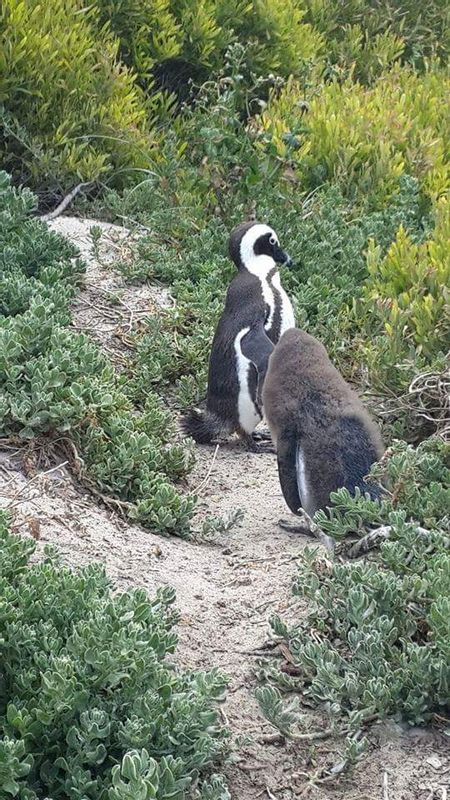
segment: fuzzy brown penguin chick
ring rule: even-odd
[[[324,346],[312,336],[303,331],[294,328],[284,333],[271,355],[262,394],[265,416],[276,448],[280,483],[287,505],[296,514],[301,507],[312,517],[316,511],[330,505],[330,493],[344,486],[354,495],[356,486],[374,498],[380,495],[380,490],[365,483],[364,478],[368,473],[372,464],[382,456],[384,447],[380,433],[358,397],[331,362]]]

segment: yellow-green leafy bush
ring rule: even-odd
[[[91,181],[114,171],[118,186],[122,183],[129,167],[148,167],[152,141],[146,132],[148,126],[144,103],[133,76],[117,57],[118,43],[106,27],[98,30],[97,10],[92,6],[84,8],[78,0],[52,0],[43,4],[33,0],[4,0],[0,7],[0,129],[0,156],[2,164],[25,181],[42,189],[61,190],[79,180]]]
[[[421,69],[429,58],[436,55],[443,59],[447,59],[450,33],[450,7],[447,0],[432,0],[418,8],[416,0],[377,0],[369,3],[365,0],[308,0],[306,21],[311,22],[327,39],[327,60],[332,68],[347,70],[354,66],[358,78],[370,78],[379,73],[392,57],[402,56],[402,59]]]
[[[309,24],[304,21],[305,12],[295,0],[212,0],[108,0],[96,0],[102,24],[109,22],[113,31],[120,38],[122,55],[126,63],[133,66],[140,78],[147,79],[155,65],[171,58],[181,58],[190,64],[212,69],[222,67],[226,48],[234,42],[239,41],[246,46],[248,66],[261,74],[271,71],[284,75],[299,74],[305,61],[316,58],[323,48],[323,37]]]
[[[304,21],[305,12],[296,0],[254,0],[245,4],[240,1],[238,14],[235,15],[226,0],[217,0],[218,18],[226,29],[233,28],[238,36],[240,41],[247,45],[247,55],[249,66],[261,75],[271,71],[284,76],[301,74],[307,62],[316,59],[324,48],[323,38],[312,26]]]
[[[113,33],[120,39],[120,48],[122,59],[136,70],[140,77],[149,77],[152,69],[156,63],[179,55],[182,47],[182,31],[171,10],[170,0],[97,0],[96,5],[99,11],[99,21],[101,25],[109,24]]]
[[[396,239],[383,257],[379,247],[372,242],[368,246],[367,261],[369,275],[364,285],[361,301],[356,310],[357,317],[364,321],[359,357],[368,363],[371,374],[371,383],[394,386],[403,384],[420,363],[428,369],[439,355],[444,355],[450,344],[449,290],[450,284],[450,204],[447,199],[442,199],[437,206],[435,227],[428,239],[421,243],[414,243],[401,226],[398,231]],[[409,362],[409,370],[405,369],[405,362]]]
[[[217,19],[217,0],[176,0],[170,4],[173,13],[178,21],[183,34],[183,55],[188,61],[211,65],[217,60],[226,45],[232,41],[233,34],[231,30],[221,29]],[[238,14],[240,9],[237,6]]]
[[[407,173],[419,178],[426,194],[434,200],[445,194],[450,186],[449,154],[446,141],[450,127],[450,80],[446,72],[435,69],[421,76],[406,68],[396,67],[379,78],[373,86],[366,87],[349,79],[342,84],[335,82],[328,85],[312,99],[309,112],[305,114],[301,104],[304,94],[298,83],[291,80],[278,98],[274,98],[260,118],[259,143],[279,158],[291,159],[306,190],[327,181],[337,181],[349,195],[359,195],[377,205],[383,205],[396,189],[400,175]]]

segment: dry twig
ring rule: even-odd
[[[92,185],[92,182],[81,182],[62,200],[54,210],[40,217],[44,221],[49,221],[54,219],[61,215],[72,202],[82,189]]]
[[[64,461],[64,462],[57,465],[46,471],[38,473],[28,480],[24,486],[20,487],[10,500],[6,506],[7,510],[17,503],[15,502],[20,502],[21,495],[28,489],[30,485],[38,479],[46,476],[64,467],[68,464],[68,461]]]
[[[198,486],[189,492],[190,495],[198,495],[201,490],[205,488],[209,480],[219,449],[219,445],[216,445],[210,466],[206,475],[198,485]]]
[[[367,534],[354,544],[350,548],[347,553],[347,558],[355,558],[366,553],[380,544],[390,538],[395,529],[391,526],[382,526],[372,531]],[[417,525],[416,532],[418,537],[425,539],[430,539],[432,532]],[[446,537],[444,540],[444,546],[450,549],[450,538]]]

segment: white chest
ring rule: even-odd
[[[265,303],[269,309],[269,313],[266,321],[264,326],[267,331],[271,328],[275,311],[275,297],[274,292],[272,287],[264,277],[261,281],[261,286],[263,298]]]
[[[272,279],[272,283],[275,289],[277,289],[281,300],[281,316],[280,337],[287,330],[295,326],[295,318],[293,308],[290,300],[287,294],[281,285],[280,276],[277,272]]]
[[[251,328],[244,328],[236,337],[234,343],[236,358],[236,368],[239,387],[238,400],[238,413],[239,423],[241,427],[246,433],[251,434],[261,419],[259,412],[249,391],[249,372],[253,367],[250,360],[243,355],[241,348],[241,341]]]
[[[265,255],[260,255],[252,259],[250,258],[245,262],[247,270],[258,278],[260,282],[263,299],[269,310],[265,326],[265,330],[270,330],[273,324],[276,307],[276,294],[281,302],[280,315],[280,336],[287,330],[295,326],[295,319],[292,305],[288,296],[281,285],[280,275],[278,271],[274,271],[275,263],[272,258]]]

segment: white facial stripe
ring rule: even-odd
[[[240,254],[242,262],[247,269],[257,275],[266,275],[268,271],[273,268],[274,264],[273,259],[266,255],[255,256],[254,247],[256,241],[262,236],[269,234],[275,237],[278,244],[278,239],[275,233],[268,225],[262,224],[255,224],[246,232],[242,238],[240,246]]]

